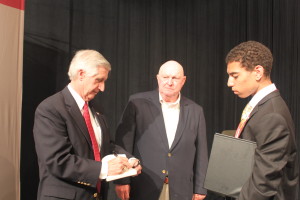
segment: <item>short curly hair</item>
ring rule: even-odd
[[[269,78],[272,69],[273,59],[273,57],[271,51],[264,45],[258,42],[254,41],[249,41],[241,43],[233,48],[227,55],[225,60],[227,64],[233,62],[240,62],[243,68],[244,67],[245,67],[247,71],[251,71],[256,67],[254,66],[261,65],[264,69],[264,75]]]

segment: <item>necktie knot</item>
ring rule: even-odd
[[[252,106],[249,104],[247,104],[242,113],[241,120],[241,121],[247,119],[252,111]]]
[[[88,110],[88,103],[86,101],[83,108],[83,115],[87,115],[85,114],[89,113]]]

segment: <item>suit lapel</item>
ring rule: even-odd
[[[154,122],[156,124],[158,132],[166,149],[169,150],[168,140],[167,137],[164,121],[161,105],[161,104],[159,101],[159,95],[157,90],[155,90],[149,99],[154,105],[155,107],[155,109],[150,109],[153,116]]]
[[[180,111],[178,125],[176,131],[175,137],[171,147],[171,151],[173,150],[176,145],[180,140],[181,136],[182,137],[186,124],[186,120],[187,122],[189,112],[188,107],[186,104],[185,99],[182,95],[181,97],[180,106]]]
[[[252,116],[256,114],[255,113],[259,110],[259,107],[272,98],[280,95],[279,91],[277,90],[276,90],[272,92],[266,96],[261,100],[259,101],[252,111],[249,117],[248,122]]]
[[[66,106],[71,116],[80,130],[81,133],[83,134],[91,149],[92,151],[92,146],[89,134],[83,117],[80,110],[79,109],[77,104],[67,87],[66,87],[62,90],[62,94],[64,98]]]
[[[280,94],[278,90],[276,90],[272,92],[266,96],[261,100],[258,102],[256,106],[255,106],[250,114],[249,119],[247,120],[245,125],[241,133],[241,137],[243,133],[243,130],[244,132],[246,125],[247,127],[247,124],[252,117],[258,112],[260,106],[267,102],[268,101],[272,98],[280,95]]]
[[[159,135],[160,135],[164,145],[167,149],[169,152],[169,147],[168,140],[165,127],[161,104],[159,101],[159,95],[157,89],[152,96],[151,94],[151,100],[154,104],[157,109],[153,110],[152,108],[151,110],[154,120],[155,118],[155,123],[159,131]],[[179,141],[183,134],[186,124],[188,117],[189,111],[184,97],[182,96],[181,95],[180,108],[180,112],[179,119],[176,131],[174,140],[170,149],[170,150],[174,149],[174,148]]]

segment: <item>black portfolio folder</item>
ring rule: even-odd
[[[251,141],[235,138],[234,137],[216,133],[215,135],[209,160],[207,172],[205,180],[204,187],[209,190],[222,195],[231,197],[238,198],[240,192],[243,185],[247,180],[250,177],[253,166],[254,160],[254,154],[256,147],[256,143]]]

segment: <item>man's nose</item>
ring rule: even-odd
[[[233,82],[231,78],[229,76],[227,83],[228,88],[229,87],[233,87]]]
[[[101,92],[103,92],[105,89],[105,83],[100,83],[98,87]]]
[[[170,77],[167,81],[168,84],[171,85],[173,84],[173,78]]]

